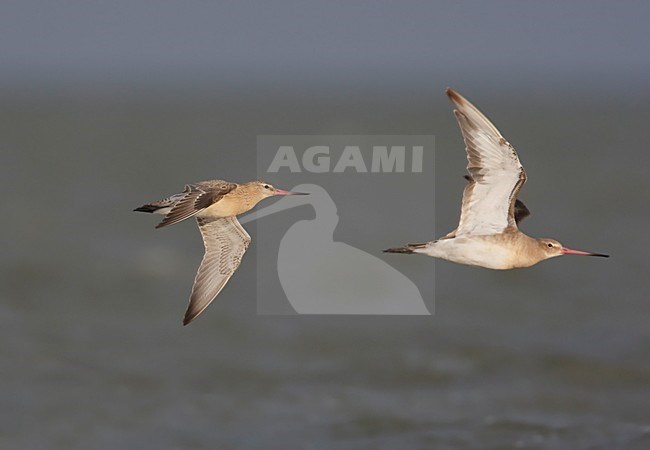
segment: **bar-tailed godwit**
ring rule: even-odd
[[[174,224],[193,216],[196,217],[205,247],[205,253],[194,282],[188,308],[182,324],[187,325],[205,310],[223,288],[239,266],[243,256],[251,240],[248,234],[238,221],[236,216],[248,211],[264,198],[282,195],[307,195],[303,193],[285,191],[274,187],[267,183],[256,181],[241,184],[218,180],[210,180],[187,185],[182,193],[176,194],[162,200],[146,204],[133,210],[166,215],[156,228]]]
[[[501,270],[528,267],[546,259],[567,254],[608,257],[608,255],[569,249],[554,239],[530,237],[518,230],[517,223],[529,214],[528,209],[516,198],[526,180],[526,173],[515,150],[503,137],[494,125],[472,104],[452,89],[447,89],[446,93],[456,108],[454,112],[465,142],[468,162],[468,183],[464,190],[459,224],[455,230],[436,240],[424,243],[408,244],[402,247],[388,249],[384,252],[397,253],[422,254],[447,260],[457,263]]]

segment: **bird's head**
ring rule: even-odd
[[[569,254],[577,255],[590,256],[609,257],[609,255],[603,254],[570,249],[564,246],[556,240],[548,238],[544,238],[536,240],[542,253],[545,256],[544,259],[548,259],[554,257]]]
[[[307,195],[307,193],[286,191],[286,190],[279,189],[268,183],[261,181],[252,181],[248,186],[252,194],[257,197],[261,200],[265,198],[275,196],[298,195]]]

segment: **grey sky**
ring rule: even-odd
[[[488,80],[518,84],[551,83],[585,83],[597,87],[621,82],[644,86],[650,76],[650,4],[646,2],[585,1],[557,2],[484,1],[480,2],[413,2],[287,1],[235,2],[163,0],[90,1],[6,0],[0,3],[0,85],[10,86],[16,83],[99,82],[179,82],[208,80],[212,82],[321,83],[420,83],[433,79],[442,82],[449,78],[478,77]]]

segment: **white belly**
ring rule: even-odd
[[[483,239],[458,237],[458,238],[440,240],[432,243],[428,246],[424,248],[416,250],[415,252],[461,264],[485,267],[490,269],[503,270],[514,268],[514,256],[509,248],[498,243]]]

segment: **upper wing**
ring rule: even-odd
[[[182,324],[186,325],[203,312],[222,289],[238,267],[245,252],[249,245],[251,238],[238,221],[235,216],[213,220],[197,218],[198,225],[204,242],[205,253],[194,282],[189,305]]]
[[[464,190],[460,220],[455,235],[468,234],[486,235],[500,233],[507,228],[516,228],[515,213],[515,203],[517,195],[526,180],[526,174],[514,148],[510,145],[489,120],[467,100],[451,89],[447,89],[447,94],[456,107],[454,111],[465,142],[468,162],[467,168],[472,178]]]
[[[223,196],[237,187],[237,183],[231,183],[220,180],[212,180],[186,185],[181,200],[177,201],[169,212],[165,217],[155,228],[159,228],[177,223],[190,217],[195,215],[202,210],[210,206],[220,200]]]

